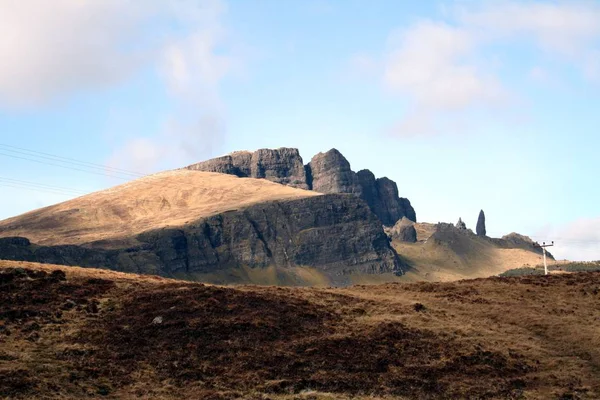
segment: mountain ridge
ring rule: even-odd
[[[298,149],[282,147],[277,149],[260,149],[253,152],[241,151],[189,165],[183,169],[229,174],[244,178],[266,179],[281,184],[326,194],[339,193],[345,193],[352,194],[364,200],[383,223],[383,225],[392,226],[399,220],[406,217],[416,222],[416,213],[409,200],[405,198],[399,197],[397,183],[386,177],[376,179],[373,173],[367,169],[356,172],[352,171],[349,161],[335,148],[323,153],[317,154],[305,165]]]

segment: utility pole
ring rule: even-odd
[[[550,247],[554,246],[554,241],[552,241],[551,244],[546,244],[544,241],[540,247],[542,248],[543,252],[543,258],[545,275],[548,275],[548,271],[546,257],[546,247]]]

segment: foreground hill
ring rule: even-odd
[[[0,398],[186,398],[233,399],[458,398],[596,399],[600,396],[600,272],[534,277],[496,278],[444,283],[391,284],[333,289],[257,287],[227,288],[109,271],[0,261]]]
[[[154,175],[119,186],[25,214],[0,222],[0,259],[4,259],[106,268],[129,272],[155,274],[170,277],[217,282],[244,282],[296,284],[313,284],[323,281],[345,284],[350,274],[382,274],[399,275],[403,272],[397,255],[390,246],[379,219],[360,198],[349,194],[324,194],[285,186],[263,179],[239,178],[231,175],[187,170],[179,170]]]

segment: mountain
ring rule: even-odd
[[[261,179],[240,178],[230,175],[181,169],[153,175],[106,190],[0,221],[0,258],[113,269],[123,271],[219,282],[246,281],[245,277],[261,272],[283,276],[279,280],[308,284],[323,281],[344,284],[348,275],[355,273],[400,275],[404,272],[398,257],[391,247],[378,219],[360,198],[345,194],[324,194],[290,187]],[[264,283],[259,275],[257,283]]]
[[[278,149],[262,149],[255,152],[235,152],[225,156],[190,165],[186,169],[199,171],[216,172],[234,175],[240,177],[247,177],[270,180],[277,183],[328,194],[339,193],[345,193],[352,194],[364,200],[385,226],[392,226],[404,216],[416,223],[416,213],[408,199],[399,197],[397,183],[385,177],[377,179],[370,170],[362,170],[357,173],[351,170],[350,163],[337,149],[332,149],[326,152],[315,155],[305,166],[297,148],[280,148]]]
[[[581,273],[546,276],[480,279],[448,283],[410,283],[330,289],[242,286],[224,287],[102,270],[0,261],[0,397],[14,399],[148,398],[249,399],[365,399],[595,399],[600,398],[598,370],[600,363],[600,273]]]
[[[499,240],[475,234],[462,225],[416,223],[416,214],[408,199],[399,197],[397,184],[388,178],[377,178],[368,170],[353,172],[346,158],[335,149],[315,155],[308,164],[304,163],[297,149],[281,148],[238,152],[176,170],[163,172],[15,217],[0,222],[0,259],[4,259],[101,268],[222,284],[241,283],[300,286],[342,286],[354,284],[414,280],[450,280],[497,275],[507,270],[541,263],[541,252],[530,239],[514,233]]]

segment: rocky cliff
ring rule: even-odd
[[[339,193],[352,194],[364,200],[385,226],[392,226],[404,216],[416,223],[416,214],[408,199],[399,197],[398,188],[395,182],[385,177],[376,179],[373,173],[368,170],[363,170],[356,173],[352,170],[349,162],[338,150],[334,149],[315,155],[308,164],[304,165],[298,150],[289,148],[263,149],[253,152],[236,152],[229,155],[188,166],[186,169],[231,174],[241,177],[264,178],[278,183],[328,194]]]
[[[278,149],[261,149],[254,152],[239,152],[191,165],[185,168],[192,170],[223,173],[235,175],[239,177],[246,177],[267,179],[274,182],[303,189],[309,189],[305,168],[298,149],[286,148]]]
[[[350,164],[344,156],[335,148],[325,153],[319,153],[313,157],[306,168],[311,171],[312,181],[312,190],[323,193],[346,193],[361,196],[362,192],[362,188],[357,176],[350,168]]]
[[[405,217],[416,223],[416,214],[408,199],[399,197],[396,183],[386,177],[377,179],[371,171],[367,170],[361,170],[356,174],[361,188],[361,198],[366,201],[375,214],[379,217],[383,224],[387,226],[392,226],[398,221]]]
[[[114,248],[114,242],[110,247],[101,242],[90,243],[85,245],[36,246],[24,238],[0,238],[0,258],[6,259],[115,269],[120,271],[184,277],[198,273],[206,273],[243,266],[258,268],[274,265],[281,267],[308,266],[314,267],[333,277],[356,273],[379,273],[392,272],[399,275],[403,273],[397,254],[393,251],[379,221],[366,205],[355,196],[335,194],[290,200],[261,203],[243,209],[226,212],[200,219],[180,227],[151,230],[137,235],[138,245],[125,248]]]

